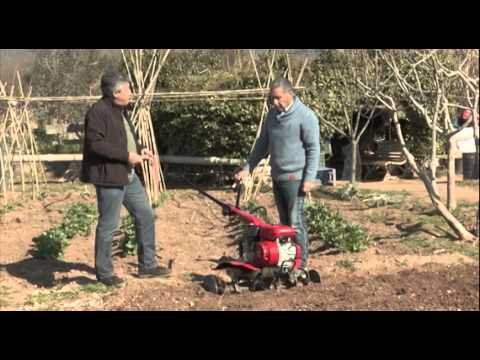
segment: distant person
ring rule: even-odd
[[[468,109],[467,109],[465,110],[464,110],[458,115],[454,125],[456,128],[460,128],[462,126],[469,120],[472,115],[472,111]],[[470,126],[473,126],[473,124],[470,124]]]
[[[153,210],[148,201],[145,190],[135,171],[135,167],[144,161],[153,159],[153,154],[147,149],[140,146],[136,138],[134,130],[128,119],[126,109],[131,97],[129,79],[120,73],[110,72],[102,76],[101,83],[102,99],[92,106],[87,113],[84,126],[85,133],[81,181],[95,184],[99,216],[95,240],[95,269],[97,280],[107,285],[120,285],[124,281],[113,273],[112,248],[113,235],[119,224],[121,208],[123,204],[135,220],[135,227],[138,246],[138,274],[140,278],[165,276],[169,274],[169,269],[157,265],[156,254],[154,215]]]
[[[273,107],[268,113],[255,146],[247,161],[245,167],[234,176],[239,181],[245,180],[263,158],[270,154],[271,175],[273,182],[273,190],[281,224],[294,227],[297,233],[296,240],[302,250],[302,268],[306,269],[308,258],[308,236],[304,218],[304,203],[306,194],[312,190],[315,182],[320,158],[319,123],[317,118],[313,111],[303,104],[295,94],[292,84],[286,79],[280,78],[271,83],[270,96]]]

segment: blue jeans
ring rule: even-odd
[[[119,226],[121,206],[124,205],[133,218],[135,222],[136,237],[138,245],[138,256],[139,268],[146,269],[157,267],[155,241],[154,212],[148,201],[145,190],[137,175],[134,175],[129,184],[125,186],[116,187],[96,186],[98,213],[99,213],[98,224],[96,229],[95,248],[95,270],[97,279],[103,279],[113,276],[112,245],[113,235]]]
[[[307,230],[305,225],[304,214],[305,193],[301,189],[302,181],[285,181],[279,182],[273,181],[273,191],[280,219],[282,225],[292,226],[297,231],[296,241],[300,246],[302,250],[302,267],[307,267],[309,242]]]

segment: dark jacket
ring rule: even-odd
[[[109,98],[104,97],[92,106],[86,114],[82,169],[80,178],[82,182],[91,183],[96,185],[113,186],[123,186],[128,184],[128,156],[127,137],[122,116],[122,112],[128,120],[126,109],[118,106]],[[137,138],[137,152],[142,151]],[[133,135],[135,133],[130,122],[129,122]]]

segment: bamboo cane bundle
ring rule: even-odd
[[[160,200],[160,195],[166,191],[165,183],[161,167],[151,115],[151,106],[154,96],[159,74],[170,52],[170,49],[122,49],[123,60],[131,82],[135,100],[134,108],[131,114],[131,119],[139,138],[140,142],[150,150],[154,155],[154,164],[142,163],[142,169],[145,181],[145,185],[149,200],[151,204],[156,203]]]
[[[37,147],[32,129],[32,120],[28,100],[32,91],[31,86],[25,95],[19,71],[17,74],[17,87],[11,85],[9,97],[12,97],[16,89],[20,102],[14,101],[9,101],[6,107],[1,109],[0,116],[0,186],[3,196],[4,205],[8,203],[9,191],[15,191],[15,176],[13,162],[14,157],[20,156],[20,159],[24,156],[30,156],[34,159],[37,153]],[[34,160],[33,162],[26,162],[19,160],[21,192],[22,197],[29,192],[34,200],[40,191],[40,182],[46,182],[45,173],[42,164]],[[7,97],[7,85],[0,82],[0,96]],[[27,184],[31,184],[31,189],[27,190]]]
[[[276,55],[276,50],[273,51],[268,66],[269,72],[264,86],[262,83],[254,55],[254,53],[251,49],[249,52],[251,61],[256,75],[259,87],[263,90],[265,95],[263,104],[262,105],[262,111],[255,141],[252,147],[252,151],[260,135],[264,120],[268,112],[268,100],[267,96],[270,83],[273,79],[273,67]],[[263,185],[268,172],[267,171],[268,166],[259,167],[259,165],[253,172],[245,184],[245,190],[243,200],[247,202],[253,200],[257,195]]]

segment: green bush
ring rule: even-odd
[[[329,246],[337,249],[342,252],[358,252],[366,249],[369,242],[368,235],[360,225],[348,223],[338,212],[334,212],[324,204],[320,202],[309,204],[305,209],[305,213],[308,229],[310,233],[316,234]]]
[[[64,254],[64,250],[68,245],[68,241],[66,235],[64,231],[61,227],[56,227],[48,230],[43,233],[39,236],[33,239],[34,245],[34,257],[37,257],[50,260],[55,259],[63,259]]]

